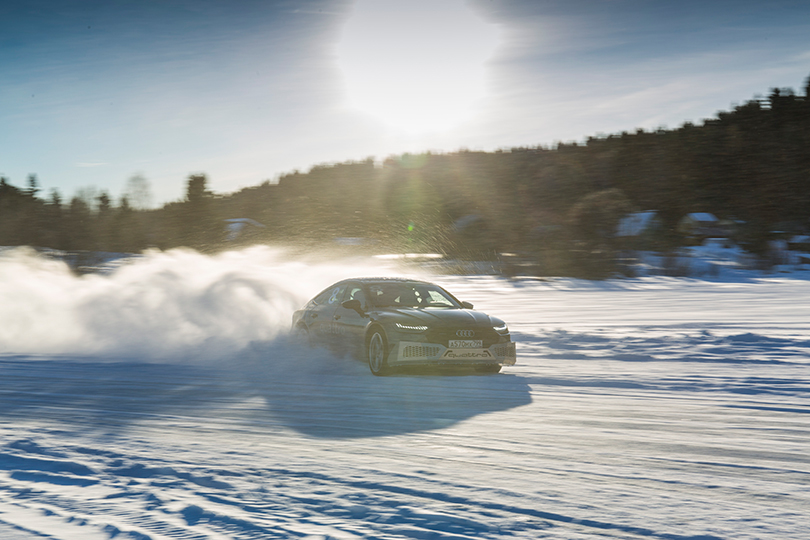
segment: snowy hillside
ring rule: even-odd
[[[435,276],[431,278],[482,310],[507,320],[518,343],[518,365],[492,376],[398,376],[376,379],[359,361],[291,347],[286,337],[291,311],[330,282],[352,275],[390,275],[400,271],[359,260],[346,263],[288,262],[276,251],[253,249],[212,258],[188,252],[153,253],[109,275],[74,276],[61,264],[17,252],[0,256],[0,539],[97,539],[438,538],[807,539],[806,511],[810,506],[810,283],[803,272],[779,277],[750,273],[705,280],[653,277],[601,282],[568,280],[510,281],[493,277]]]

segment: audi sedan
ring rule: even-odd
[[[386,375],[395,368],[407,366],[446,366],[463,367],[486,373],[498,373],[502,366],[516,364],[516,348],[505,322],[473,309],[472,303],[460,301],[440,286],[424,281],[396,278],[361,278],[341,281],[325,289],[293,314],[291,332],[302,342],[351,353],[367,362],[373,375]]]

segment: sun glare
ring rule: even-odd
[[[338,61],[344,75],[348,100],[353,107],[372,115],[391,126],[412,133],[446,130],[472,117],[474,104],[485,97],[485,62],[498,44],[495,28],[479,19],[461,0],[413,0],[406,2],[395,0],[358,0],[337,49]]]

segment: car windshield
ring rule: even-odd
[[[400,307],[423,308],[461,308],[458,302],[447,293],[437,286],[425,283],[413,282],[391,282],[389,283],[375,283],[368,287],[372,305],[376,307]]]

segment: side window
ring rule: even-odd
[[[452,303],[444,296],[440,292],[433,290],[428,291],[429,297],[429,304],[435,306],[449,307],[453,307]]]
[[[332,287],[323,291],[310,301],[310,306],[322,305],[327,303],[332,293]]]
[[[310,306],[316,306],[330,304],[334,304],[340,301],[340,299],[346,286],[337,286],[328,288],[320,293],[310,302]]]
[[[355,299],[360,301],[361,306],[365,309],[367,308],[366,300],[365,295],[362,288],[359,284],[353,283],[347,287],[343,300],[344,301]]]
[[[330,290],[330,295],[327,302],[329,304],[335,304],[339,303],[342,297],[344,291],[346,287],[344,284],[343,286],[335,287]]]

